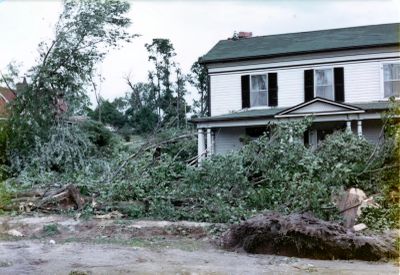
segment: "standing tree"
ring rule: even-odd
[[[169,39],[153,39],[152,44],[146,44],[146,47],[149,53],[149,61],[153,62],[154,66],[154,71],[149,71],[149,80],[151,88],[156,96],[156,107],[159,120],[159,125],[164,125],[181,127],[186,115],[188,108],[184,98],[186,91],[186,86],[187,77],[183,75],[180,69],[173,59],[176,55],[174,48]]]
[[[177,126],[178,128],[183,126],[184,124],[186,128],[186,115],[189,110],[190,112],[190,108],[187,104],[184,97],[185,96],[187,92],[186,87],[187,76],[182,74],[181,70],[180,68],[176,68],[176,81],[175,85],[176,93],[176,106]]]
[[[205,66],[199,62],[200,58],[194,63],[191,68],[192,73],[189,79],[189,83],[191,83],[197,90],[200,96],[199,100],[194,100],[194,107],[198,109],[197,113],[201,117],[207,116],[209,113],[209,90],[208,77],[207,70]]]
[[[172,88],[171,75],[175,68],[175,64],[172,59],[176,54],[173,46],[169,39],[153,39],[152,43],[144,45],[149,53],[149,61],[153,62],[154,66],[154,71],[149,71],[149,79],[152,84],[152,87],[155,89],[157,97],[156,101],[159,118],[167,121],[174,117],[173,102],[173,92]]]
[[[156,127],[159,120],[158,118],[156,100],[155,102],[156,95],[152,85],[148,83],[132,83],[127,77],[127,82],[130,88],[131,88],[131,92],[127,94],[126,98],[127,106],[126,114],[129,125],[133,127],[136,132],[141,133],[147,133],[151,131]]]
[[[49,129],[69,115],[82,113],[88,103],[87,89],[90,89],[90,82],[95,71],[96,64],[102,61],[109,50],[118,46],[120,41],[128,42],[136,35],[130,35],[126,30],[130,23],[130,19],[125,16],[129,9],[129,3],[119,0],[101,0],[97,1],[81,0],[64,0],[64,8],[56,25],[55,36],[54,40],[48,43],[42,42],[39,46],[39,64],[33,67],[29,72],[29,83],[23,94],[19,95],[15,101],[10,122],[14,138],[11,142],[11,148],[16,155],[20,157],[28,154],[30,149],[38,139],[44,141],[49,138]]]
[[[120,109],[119,106],[119,99],[117,98],[112,102],[105,100],[102,99],[99,104],[94,111],[90,112],[89,111],[89,116],[94,120],[95,120],[100,117],[99,114],[101,114],[101,121],[99,121],[99,122],[113,126],[117,128],[121,128],[125,125],[126,121],[124,114]]]

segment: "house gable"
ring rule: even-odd
[[[346,114],[363,113],[366,111],[358,107],[346,104],[340,103],[325,99],[321,98],[316,98],[312,100],[307,102],[305,102],[300,104],[282,111],[274,116],[275,118],[296,117],[306,116],[313,115],[323,115]]]

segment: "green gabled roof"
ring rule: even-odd
[[[358,103],[351,103],[351,105],[355,106],[367,111],[385,110],[389,108],[389,102],[387,101],[378,101],[374,102]]]
[[[196,123],[202,122],[223,121],[230,121],[251,119],[264,118],[273,118],[277,114],[292,107],[286,107],[284,108],[269,108],[257,109],[249,110],[247,109],[240,111],[222,115],[210,117],[194,118],[190,121]],[[388,109],[388,101],[376,101],[374,102],[352,103],[347,103],[347,105],[357,107],[368,112],[381,111]]]
[[[202,57],[202,63],[208,63],[250,59],[297,54],[315,52],[320,52],[344,49],[361,48],[391,45],[400,45],[400,23],[394,23],[390,24],[374,25],[335,29],[273,35],[261,36],[249,38],[244,38],[236,40],[220,40],[207,54]]]

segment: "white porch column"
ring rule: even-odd
[[[212,132],[210,128],[208,128],[207,131],[207,156],[211,156],[213,152],[212,147]]]
[[[214,155],[215,151],[215,133],[216,132],[212,131],[211,136],[211,154]]]
[[[346,131],[352,132],[351,131],[351,121],[349,120],[347,121],[346,122]]]
[[[357,123],[357,133],[360,138],[362,135],[362,120],[358,120]]]
[[[198,129],[198,163],[200,164],[201,162],[204,158],[205,148],[206,150],[205,146],[204,133],[203,129],[199,128],[201,129]]]
[[[309,134],[309,138],[310,144],[313,149],[316,149],[318,144],[317,130],[313,129],[311,130],[310,130]]]

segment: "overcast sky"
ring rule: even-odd
[[[129,16],[133,23],[130,28],[130,32],[142,35],[130,44],[125,45],[122,49],[111,52],[98,68],[106,79],[101,88],[101,93],[104,98],[111,99],[123,95],[128,90],[123,78],[130,73],[135,81],[146,81],[149,65],[144,44],[151,42],[152,38],[169,38],[174,45],[177,55],[176,59],[180,64],[184,72],[189,72],[191,64],[208,51],[220,40],[232,36],[234,31],[252,31],[254,36],[364,25],[385,23],[400,22],[400,0],[357,0],[349,1],[345,0],[327,1],[307,0],[299,1],[291,0],[269,1],[265,0],[221,1],[190,1],[161,1],[138,0],[130,1],[131,9]],[[37,46],[40,41],[52,39],[54,25],[62,8],[61,1],[55,0],[0,0],[0,69],[4,69],[7,64],[13,60],[23,63],[22,71],[31,67],[38,56],[37,51]]]

